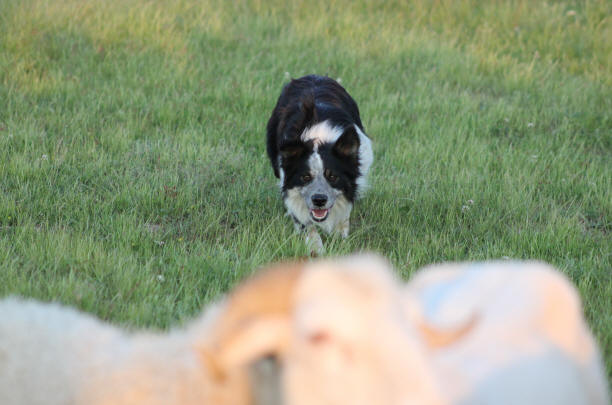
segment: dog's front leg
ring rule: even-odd
[[[322,240],[315,226],[310,225],[306,229],[306,243],[310,250],[320,255],[325,253],[325,251]]]
[[[341,222],[338,227],[338,230],[343,238],[347,238],[349,234],[350,224],[350,222],[348,218],[347,219]]]

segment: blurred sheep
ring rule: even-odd
[[[215,309],[195,321],[185,329],[172,331],[166,334],[140,333],[130,334],[71,308],[8,297],[0,302],[0,405],[123,405],[132,404],[163,405],[191,405],[214,404],[243,405],[251,403],[247,380],[247,369],[226,372],[223,381],[216,378],[208,364],[208,354],[198,347],[198,343],[204,341],[210,324],[215,315]]]
[[[214,329],[217,357],[225,369],[267,355],[275,356],[280,365],[281,397],[287,405],[336,404],[367,405],[435,405],[527,404],[540,405],[605,405],[609,403],[605,377],[599,351],[584,320],[577,292],[568,280],[549,266],[539,263],[496,263],[444,265],[422,270],[405,287],[393,277],[392,269],[385,261],[373,256],[355,256],[343,259],[280,267],[262,275],[237,290],[230,300],[229,310]]]
[[[373,255],[357,255],[341,259],[279,265],[259,273],[238,287],[224,300],[185,328],[164,334],[140,333],[130,334],[74,310],[60,306],[10,298],[0,301],[0,404],[5,405],[140,405],[173,404],[258,405],[510,405],[608,405],[608,394],[600,354],[584,320],[577,292],[561,274],[541,263],[498,263],[443,265],[422,270],[406,285],[397,280],[387,262]]]
[[[405,289],[409,317],[415,319],[428,330],[443,336],[448,331],[466,330],[459,338],[432,347],[429,354],[430,360],[450,404],[474,404],[609,405],[606,379],[600,353],[584,319],[579,296],[575,288],[562,274],[546,264],[534,262],[505,262],[446,264],[424,268],[414,276]]]

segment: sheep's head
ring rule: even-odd
[[[278,362],[280,369],[280,389],[282,397],[276,402],[293,405],[330,404],[411,404],[410,399],[431,404],[436,403],[431,373],[426,362],[427,351],[418,332],[406,317],[398,282],[394,279],[388,263],[377,257],[362,255],[343,259],[280,265],[263,272],[237,289],[229,298],[213,329],[213,337],[209,353],[221,379],[227,370],[250,364],[271,356]]]

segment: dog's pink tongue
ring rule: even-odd
[[[326,215],[327,211],[326,209],[314,209],[312,210],[314,214],[317,218],[318,218],[322,217]]]

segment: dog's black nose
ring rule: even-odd
[[[320,194],[314,194],[311,199],[312,199],[313,204],[318,207],[323,207],[326,203],[328,199],[326,195]]]

